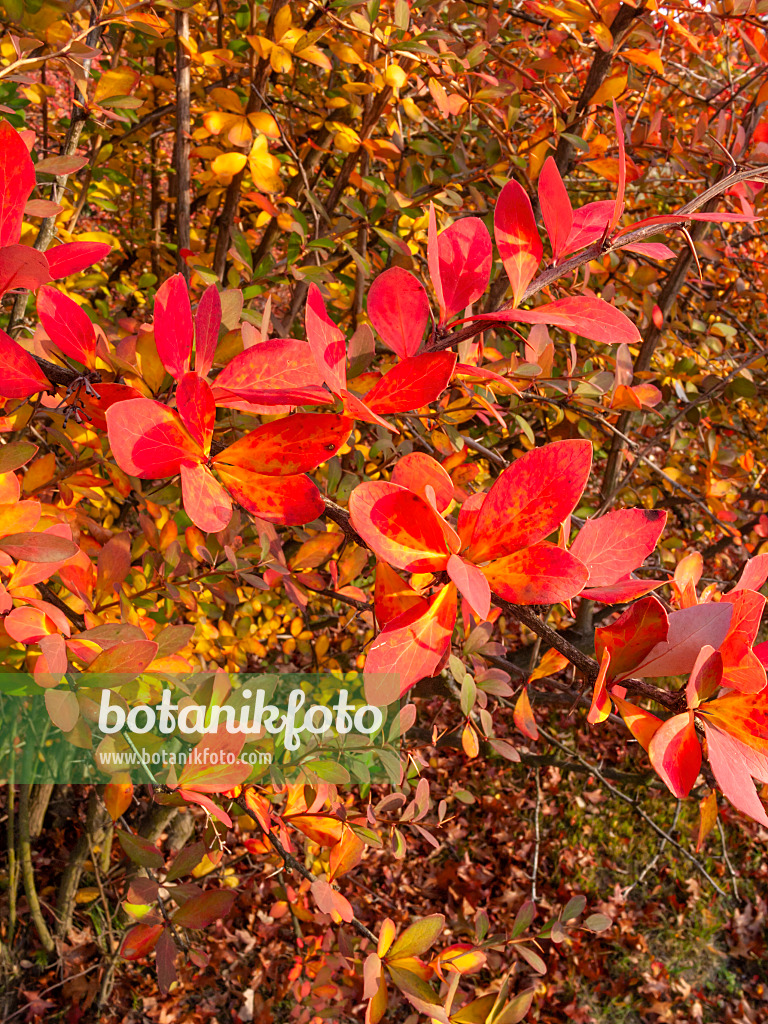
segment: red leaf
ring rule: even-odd
[[[713,726],[707,719],[702,718],[707,742],[708,758],[718,785],[733,806],[768,828],[768,817],[752,781],[752,777],[768,784],[768,757],[743,745],[732,735]]]
[[[177,413],[161,403],[148,399],[135,399],[110,406],[106,413],[106,417],[111,448],[116,461],[122,470],[128,474],[145,479],[155,479],[174,475],[179,472],[182,463],[202,462],[204,455],[199,445],[184,427]]]
[[[751,558],[747,562],[734,589],[735,590],[749,589],[755,591],[759,590],[768,577],[768,554],[765,553]]]
[[[195,929],[202,929],[206,928],[218,919],[228,916],[234,904],[237,894],[231,890],[212,890],[186,901],[175,913],[172,919],[174,925]]]
[[[666,245],[662,243],[650,243],[636,242],[622,247],[623,249],[653,258],[662,260],[675,258],[675,253]]]
[[[385,562],[377,561],[374,594],[374,603],[376,620],[381,627],[393,619],[416,606],[420,606],[422,611],[426,611],[428,607],[428,601],[423,598]]]
[[[543,249],[530,201],[525,191],[517,181],[509,181],[504,187],[498,198],[494,213],[494,231],[498,250],[512,287],[514,306],[519,305],[529,284],[533,278],[541,260]]]
[[[157,291],[154,310],[154,332],[156,348],[162,364],[171,376],[178,380],[188,371],[192,348],[193,330],[191,309],[187,285],[182,274],[178,273],[164,282]]]
[[[156,944],[156,965],[159,991],[163,995],[167,994],[171,986],[177,979],[175,962],[178,951],[170,929],[164,929]]]
[[[689,711],[663,722],[651,738],[648,749],[649,757],[654,768],[673,794],[679,799],[686,797],[695,783],[701,767],[701,749],[695,730],[693,712]]]
[[[377,556],[392,566],[414,572],[439,571],[446,568],[450,554],[459,550],[460,540],[453,530],[422,497],[403,487],[384,481],[368,481],[357,486],[351,494],[349,504],[352,525]]]
[[[124,959],[131,960],[139,959],[149,954],[155,947],[164,928],[164,924],[138,924],[126,932],[120,947],[120,954]]]
[[[305,313],[307,338],[318,369],[323,380],[335,394],[346,387],[346,347],[343,333],[333,322],[327,313],[320,290],[315,284],[310,284]]]
[[[98,382],[98,398],[93,397],[81,391],[79,400],[83,403],[85,416],[87,415],[94,427],[101,430],[107,430],[106,411],[113,405],[131,399],[139,399],[144,397],[142,393],[132,386],[107,382]]]
[[[430,200],[428,227],[428,263],[430,276],[440,312],[440,324],[445,320],[444,312],[445,306],[441,276],[441,266],[439,256],[438,238],[434,205]]]
[[[487,619],[490,611],[491,597],[490,588],[487,580],[482,571],[473,564],[468,562],[453,553],[447,561],[447,569],[449,576],[472,610],[475,616],[481,620]]]
[[[528,687],[524,686],[522,689],[515,706],[513,716],[516,727],[525,735],[534,741],[539,739],[539,735],[532,709],[528,695]]]
[[[2,370],[0,377],[0,393],[4,398],[21,399],[51,388],[50,383],[32,356],[0,329],[0,363]]]
[[[581,595],[586,598],[600,603],[611,604],[630,602],[662,586],[667,581],[642,580],[628,577],[618,581],[610,586],[593,588],[586,586]]]
[[[386,706],[403,695],[421,679],[435,674],[450,652],[450,643],[456,616],[456,591],[454,585],[447,585],[432,599],[427,610],[418,605],[389,622],[369,647],[364,671],[366,700],[374,706]]]
[[[53,343],[66,355],[92,369],[95,364],[96,342],[96,331],[94,325],[83,309],[76,303],[54,288],[44,285],[39,291],[37,298],[37,311],[44,329]]]
[[[381,274],[373,281],[368,293],[367,311],[372,324],[384,342],[401,358],[415,355],[421,344],[430,313],[427,294],[420,282],[409,272],[399,267],[392,267]]]
[[[352,419],[334,414],[318,413],[298,413],[291,416],[265,424],[236,441],[212,460],[216,468],[222,464],[243,468],[256,473],[279,476],[299,474],[313,469],[334,456],[348,439],[353,426]]]
[[[207,287],[201,297],[195,315],[195,371],[203,377],[207,375],[211,368],[217,346],[222,317],[222,311],[221,302],[217,286],[213,284]]]
[[[232,514],[232,506],[229,497],[207,467],[201,464],[192,465],[182,464],[180,470],[181,474],[182,496],[184,509],[195,526],[207,533],[217,533],[229,524]]]
[[[20,238],[23,219],[24,208],[36,182],[34,166],[25,143],[19,134],[5,119],[0,124],[0,247],[16,244]]]
[[[574,509],[586,485],[592,463],[592,444],[586,440],[567,440],[552,443],[529,451],[501,473],[485,499],[476,520],[471,543],[466,553],[471,560],[477,563],[535,544],[549,536]]]
[[[86,269],[95,263],[100,261],[108,255],[112,248],[109,244],[93,242],[79,242],[75,241],[56,246],[45,253],[48,264],[51,279],[59,280]]]
[[[245,736],[243,732],[231,733],[223,725],[216,733],[208,734],[201,740],[191,752],[178,780],[179,787],[186,790],[204,793],[219,793],[224,792],[245,781],[252,767],[237,758],[244,744]]]
[[[588,577],[588,570],[574,555],[556,545],[543,542],[525,548],[493,561],[482,569],[492,591],[503,599],[518,604],[550,604],[569,599],[579,593]]]
[[[664,511],[634,508],[617,510],[597,519],[587,519],[570,548],[571,552],[589,568],[589,587],[606,587],[616,583],[633,570],[641,565],[654,549],[666,522],[667,515]]]
[[[213,385],[214,393],[218,398],[219,388],[236,392],[275,391],[289,391],[322,384],[323,379],[319,372],[311,349],[307,342],[294,339],[268,339],[235,356],[216,378]],[[305,401],[300,392],[296,404]],[[255,402],[262,401],[263,397],[246,400]],[[281,402],[289,402],[291,398],[281,398]]]
[[[673,612],[669,617],[669,627],[667,639],[654,647],[644,659],[629,672],[621,673],[645,677],[685,675],[692,670],[700,650],[706,643],[715,648],[719,647],[728,632],[732,611],[731,604],[721,602],[693,606]]]
[[[432,503],[427,496],[427,487],[431,488],[435,499],[437,511],[441,513],[447,509],[454,497],[454,489],[452,480],[441,464],[426,454],[419,452],[412,452],[399,459],[391,474],[391,482],[409,489]]]
[[[742,638],[751,642],[756,637],[762,617],[766,602],[765,598],[754,590],[738,587],[723,596],[722,600],[732,605],[733,611],[729,627],[729,634],[736,632],[742,635]]]
[[[606,200],[590,203],[574,211],[572,228],[565,248],[562,255],[567,255],[595,242],[606,234],[615,205],[614,201]]]
[[[245,468],[217,465],[217,471],[227,489],[235,500],[249,513],[269,522],[285,525],[298,525],[313,521],[322,513],[325,507],[319,490],[310,478],[301,474],[285,476],[271,476],[253,472]]]
[[[78,547],[72,540],[49,532],[20,532],[6,535],[0,538],[0,548],[14,559],[22,559],[29,562],[40,563],[51,563],[65,560],[77,554]]]
[[[101,677],[129,675],[134,678],[145,671],[156,657],[158,649],[157,643],[149,640],[136,640],[117,644],[102,652],[87,666],[86,673],[89,676],[97,675]]]
[[[604,651],[608,651],[611,657],[609,678],[614,679],[633,675],[636,667],[659,645],[668,640],[669,622],[665,609],[655,597],[649,596],[633,604],[612,625],[595,629],[595,649],[598,660],[602,662]]]
[[[182,421],[191,435],[205,452],[209,451],[215,422],[216,408],[211,388],[205,380],[195,372],[187,372],[179,381],[176,392],[176,406]]]
[[[456,362],[456,353],[445,351],[434,353],[423,353],[403,360],[386,373],[365,396],[364,402],[374,413],[383,414],[402,412],[420,408],[434,401],[446,388],[451,378]]]
[[[492,243],[485,224],[478,217],[468,217],[456,221],[439,234],[437,244],[443,300],[441,308],[441,322],[464,310],[484,293],[489,282],[492,262]]]
[[[570,200],[554,158],[550,155],[543,165],[538,182],[538,195],[543,218],[551,242],[553,259],[558,260],[565,251],[571,233],[573,222],[573,212]]]
[[[41,285],[50,280],[48,265],[45,255],[28,246],[16,245],[10,245],[0,249],[0,296],[13,289],[22,288],[34,291]]]
[[[617,137],[618,151],[618,182],[617,193],[613,212],[611,217],[609,230],[612,231],[620,221],[624,210],[626,177],[626,160],[624,136],[624,130],[618,107],[614,99],[613,104],[613,111]]]
[[[584,338],[607,344],[634,344],[642,340],[638,329],[624,313],[601,298],[588,296],[571,296],[528,310],[509,310],[485,314],[479,314],[467,319],[497,322],[523,322],[531,324],[544,323],[570,331]]]
[[[760,692],[766,687],[766,669],[751,648],[750,644],[745,640],[743,634],[736,632],[730,632],[720,646],[719,653],[722,658],[722,686],[747,694],[755,694]]]

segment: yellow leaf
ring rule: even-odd
[[[106,71],[101,77],[96,85],[94,96],[94,102],[98,104],[104,100],[116,96],[128,96],[135,87],[140,77],[139,73],[128,67],[122,67]]]
[[[473,727],[467,722],[462,733],[462,746],[467,757],[471,759],[476,757],[479,753],[479,742],[477,734]]]
[[[234,91],[230,89],[220,87],[212,90],[210,94],[211,100],[224,109],[233,113],[242,114],[243,110],[242,104],[240,99]]]
[[[275,39],[280,41],[287,32],[291,29],[292,23],[292,17],[290,5],[285,4],[278,12],[274,21],[274,31]]]
[[[333,126],[337,128],[334,138],[334,145],[343,152],[352,153],[358,149],[361,143],[360,137],[354,129],[347,125],[337,123]]]
[[[213,172],[222,184],[229,184],[234,176],[242,170],[248,160],[244,153],[228,152],[219,155],[212,163],[211,167]]]
[[[80,904],[92,902],[99,897],[99,888],[91,887],[80,889],[76,894],[76,903]]]
[[[33,492],[47,483],[54,475],[56,467],[55,462],[55,456],[53,452],[50,452],[36,460],[30,465],[22,480],[22,488],[24,492],[28,494]]]
[[[275,44],[270,40],[262,36],[255,36],[247,35],[246,39],[256,52],[261,59],[266,59]]]
[[[255,187],[261,191],[270,192],[279,192],[283,186],[279,176],[280,162],[269,152],[266,136],[258,135],[254,141],[249,158],[250,171]]]
[[[254,129],[270,138],[277,139],[281,136],[277,123],[272,115],[264,111],[260,111],[248,115],[248,120]]]
[[[627,86],[627,74],[619,74],[606,79],[591,99],[590,106],[599,105],[609,102],[622,94],[625,90]]]
[[[613,38],[612,34],[607,26],[601,22],[595,22],[590,25],[590,31],[600,47],[604,52],[608,52],[612,49],[613,43]]]
[[[639,49],[628,49],[621,52],[621,57],[626,59],[635,65],[642,66],[647,66],[661,75],[664,75],[664,66],[660,55],[660,51],[646,51]]]
[[[407,74],[403,68],[396,64],[392,64],[387,68],[384,76],[386,84],[392,88],[397,96],[399,89],[401,89],[407,81]]]
[[[239,116],[229,129],[227,133],[227,138],[233,145],[244,148],[249,145],[253,136],[250,125],[247,118]]]
[[[217,110],[204,113],[203,121],[205,126],[211,134],[218,134],[226,130],[228,131],[238,120],[243,120],[235,114]]]
[[[286,73],[290,72],[293,66],[292,60],[289,52],[280,46],[274,45],[270,52],[270,62],[273,70],[277,73]]]

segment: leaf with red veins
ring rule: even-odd
[[[491,594],[488,581],[482,571],[473,564],[454,554],[448,559],[447,570],[450,578],[456,584],[457,588],[469,605],[474,615],[481,620],[486,620],[490,612]]]
[[[375,277],[368,292],[367,311],[371,322],[384,343],[402,359],[415,355],[421,345],[430,317],[429,301],[425,289],[414,275],[400,267],[392,267]]]
[[[217,464],[216,471],[231,496],[249,513],[268,522],[284,525],[299,525],[313,521],[324,511],[325,505],[316,484],[308,477],[302,474],[279,476],[261,474],[242,467]]]
[[[663,722],[653,735],[648,746],[648,752],[651,763],[657,773],[673,794],[679,799],[685,798],[695,783],[701,768],[702,757],[700,744],[696,734],[693,711],[688,711]]]
[[[536,224],[530,200],[521,185],[515,181],[510,181],[503,188],[498,198],[494,212],[494,232],[498,250],[512,287],[514,306],[519,304],[540,263],[543,252],[543,248]]]
[[[145,479],[156,479],[176,475],[183,463],[190,464],[204,461],[204,452],[198,443],[186,429],[177,413],[159,402],[142,398],[117,403],[107,410],[106,418],[111,450],[118,465],[126,474]]]
[[[456,363],[456,353],[447,352],[424,353],[403,360],[385,374],[364,397],[365,405],[377,415],[409,411],[419,409],[433,402],[445,391],[453,374]]]
[[[441,319],[447,319],[463,311],[485,293],[489,282],[492,263],[492,243],[484,222],[477,217],[466,217],[456,221],[438,235],[437,244],[444,307],[441,311]]]
[[[633,570],[641,566],[654,549],[666,523],[667,515],[666,511],[638,508],[616,510],[596,519],[587,519],[570,548],[571,552],[579,558],[589,569],[589,587],[608,587],[620,581]]]
[[[588,577],[588,571],[581,561],[569,552],[554,544],[541,542],[495,560],[481,570],[493,592],[506,601],[519,605],[542,604],[552,604],[566,600],[580,593]]]
[[[306,334],[318,370],[323,381],[337,394],[346,387],[346,345],[343,333],[328,315],[320,290],[315,284],[310,284],[305,311]]]
[[[476,563],[510,553],[543,540],[557,529],[559,525],[576,507],[588,479],[592,461],[592,444],[586,440],[557,441],[531,450],[502,472],[485,498],[476,520],[471,543],[465,555]]]
[[[205,453],[209,452],[215,423],[216,407],[211,389],[207,382],[195,372],[188,372],[180,379],[176,392],[176,406],[183,423]]]
[[[444,587],[432,598],[426,611],[420,605],[412,608],[389,622],[369,647],[364,672],[366,701],[375,706],[386,706],[402,696],[423,678],[436,674],[450,653],[451,639],[457,613],[456,588],[451,584]]]
[[[208,468],[201,464],[190,465],[182,464],[181,469],[182,499],[185,511],[195,526],[206,533],[216,533],[222,530],[229,524],[232,514],[232,506],[230,498]]]
[[[66,355],[92,369],[95,365],[96,351],[96,331],[94,325],[83,309],[75,302],[54,288],[44,285],[39,291],[37,297],[37,311],[44,329],[53,343]]]
[[[424,499],[406,488],[384,481],[368,481],[357,486],[349,498],[349,510],[353,527],[380,559],[395,567],[412,572],[442,571],[446,568],[450,554],[458,552],[460,540],[453,530]]]
[[[328,413],[298,413],[264,424],[235,442],[213,458],[212,464],[218,468],[223,465],[239,467],[256,473],[276,476],[293,475],[309,471],[332,458],[347,441],[354,423],[350,418]]]
[[[157,291],[154,310],[154,332],[156,348],[160,359],[167,372],[178,381],[189,369],[193,336],[193,326],[191,308],[187,284],[182,274],[178,273],[164,282]]]

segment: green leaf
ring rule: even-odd
[[[389,961],[407,957],[420,956],[429,949],[441,933],[445,925],[445,917],[441,914],[435,914],[414,922],[403,932],[390,949],[385,960]]]
[[[38,446],[28,441],[22,440],[9,443],[0,447],[0,474],[8,473],[20,468],[32,459],[38,450]]]
[[[586,918],[583,925],[590,930],[596,933],[604,931],[610,927],[612,923],[611,919],[604,914],[600,913],[595,913]]]
[[[579,895],[571,898],[566,905],[562,912],[561,919],[564,923],[579,916],[585,910],[587,900],[584,896]]]
[[[129,833],[123,830],[116,830],[118,839],[123,850],[129,859],[143,867],[150,868],[161,868],[164,863],[163,855],[150,841],[140,836]]]
[[[522,934],[532,923],[536,915],[536,906],[533,901],[527,900],[520,908],[517,914],[511,930],[511,937],[515,938]]]
[[[546,973],[546,965],[542,958],[533,950],[526,946],[518,943],[515,947],[516,950],[535,972],[542,975]]]

